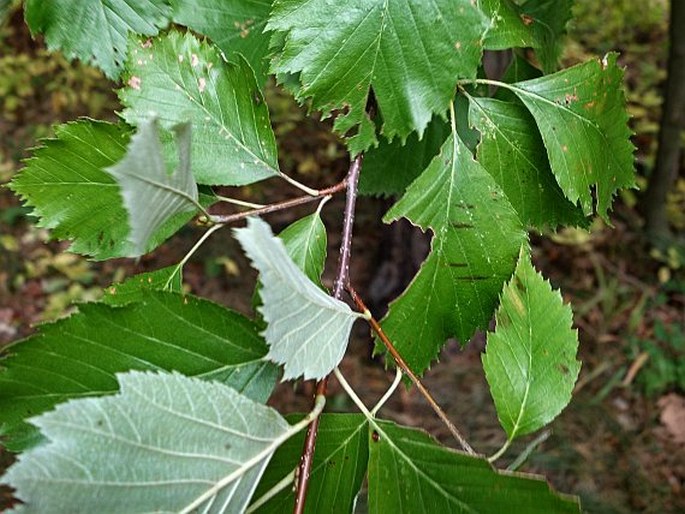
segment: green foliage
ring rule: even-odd
[[[321,418],[317,446],[311,473],[311,483],[305,512],[309,514],[323,513],[338,514],[353,512],[353,506],[366,472],[369,455],[367,418],[359,414],[324,414]],[[278,449],[266,470],[254,497],[257,502],[267,491],[295,469],[299,460],[304,441],[304,434],[300,434],[288,441]],[[279,514],[288,510],[292,507],[294,499],[292,488],[287,488],[258,509],[259,514]]]
[[[429,228],[433,231],[431,253],[406,291],[392,303],[383,324],[384,329],[412,370],[419,374],[425,371],[449,337],[455,337],[465,345],[476,330],[486,326],[492,315],[503,284],[512,274],[521,245],[527,240],[516,212],[493,179],[472,156],[454,130],[434,160],[385,216],[387,222],[404,216],[425,230]]]
[[[627,115],[624,108],[625,98],[621,88],[622,72],[616,63],[617,54],[609,54],[602,60],[593,60],[551,75],[515,84],[508,87],[515,93],[531,112],[537,123],[547,150],[551,168],[567,198],[573,203],[579,201],[584,213],[589,214],[595,212],[607,220],[607,212],[617,189],[634,186],[633,147],[629,140],[630,132],[627,126]],[[593,199],[591,188],[596,195]]]
[[[476,512],[491,513],[513,512],[580,513],[579,505],[573,499],[561,497],[551,492],[545,482],[537,479],[496,472],[482,459],[454,452],[440,445],[423,432],[384,421],[373,422],[369,435],[369,514],[383,514],[391,512],[450,513]]]
[[[267,73],[267,67],[266,57],[268,52],[270,35],[264,30],[271,8],[272,0],[263,0],[246,2],[242,0],[223,0],[218,2],[214,0],[171,0],[174,12],[173,17],[174,22],[186,26],[196,32],[207,35],[231,60],[235,53],[239,53],[245,57],[254,70],[259,83],[263,83]]]
[[[632,358],[639,358],[640,353],[646,354],[647,360],[637,377],[637,381],[648,396],[656,396],[672,389],[685,390],[685,330],[675,324],[666,324],[660,320],[655,321],[653,337],[644,339],[632,337],[630,341]]]
[[[404,141],[414,130],[421,136],[434,113],[443,114],[449,106],[456,78],[475,78],[482,50],[482,40],[485,28],[485,18],[470,0],[452,0],[393,2],[379,0],[330,3],[324,0],[285,0],[276,4],[267,27],[281,34],[284,44],[271,70],[278,74],[296,74],[299,84],[297,99],[311,99],[312,107],[329,113],[335,109],[344,110],[345,114],[336,117],[335,130],[348,136],[349,151],[355,154],[377,144],[374,124],[365,112],[372,87],[383,121],[383,133],[389,141],[398,136]],[[302,16],[301,9],[306,6],[308,16]],[[397,77],[403,77],[403,84],[397,82]]]
[[[484,369],[501,423],[510,440],[537,430],[549,423],[569,402],[580,368],[580,362],[576,361],[578,342],[576,330],[572,328],[572,312],[569,306],[564,305],[560,293],[552,290],[550,284],[534,269],[526,252],[522,249],[516,270],[511,280],[504,288],[496,318],[497,327],[495,332],[488,334],[486,350],[482,357]]]
[[[209,509],[215,502],[223,508],[216,512],[241,512],[247,504],[265,466],[281,438],[288,435],[289,425],[275,410],[252,401],[226,385],[184,377],[179,374],[160,374],[132,372],[117,375],[121,391],[115,396],[70,402],[31,420],[50,441],[26,453],[7,475],[27,504],[19,507],[18,512],[166,512],[190,511],[199,508]]]
[[[178,293],[182,293],[182,287],[180,269],[176,266],[171,266],[151,272],[135,275],[121,283],[111,285],[105,291],[102,301],[103,303],[114,306],[122,306],[131,303],[144,301],[148,293],[152,291],[168,291]]]
[[[55,238],[72,241],[71,250],[99,259],[144,255],[200,212],[204,235],[180,263],[109,287],[102,302],[82,305],[72,317],[41,327],[38,334],[8,349],[0,375],[0,430],[12,450],[28,450],[2,479],[17,489],[24,511],[242,511],[283,512],[293,503],[291,484],[302,453],[303,429],[322,412],[324,397],[318,395],[313,410],[290,426],[277,412],[256,402],[267,402],[282,366],[282,379],[323,379],[333,371],[362,414],[323,415],[311,472],[306,512],[351,512],[366,476],[370,512],[579,512],[577,501],[552,492],[543,480],[496,471],[485,458],[449,450],[423,433],[376,418],[382,403],[395,391],[399,378],[377,406],[369,411],[338,370],[355,320],[364,319],[382,336],[370,313],[355,312],[321,285],[328,243],[321,215],[329,196],[346,188],[345,235],[353,223],[356,164],[365,161],[360,180],[362,193],[399,196],[383,220],[405,219],[432,235],[431,252],[409,286],[392,304],[381,325],[400,356],[399,368],[421,374],[434,362],[448,337],[464,344],[496,316],[497,327],[489,336],[483,364],[507,442],[489,461],[498,458],[516,437],[542,428],[567,405],[580,367],[571,310],[529,262],[526,229],[585,224],[593,212],[606,219],[615,193],[634,184],[622,75],[614,54],[554,73],[572,2],[544,0],[277,1],[146,0],[132,6],[121,0],[29,2],[25,14],[33,33],[43,32],[50,47],[99,66],[112,78],[121,76],[122,123],[85,120],[58,126],[10,184]],[[334,130],[345,137],[351,157],[364,151],[342,184],[322,191],[302,185],[280,171],[268,106],[262,93],[268,58],[278,81],[311,109],[335,117]],[[232,232],[259,273],[256,320],[182,293],[183,265],[207,237],[230,222],[245,218],[248,226]],[[209,186],[241,186],[274,177],[302,189],[308,195],[260,207],[213,193]],[[520,51],[501,82],[478,78],[482,50],[532,46],[535,62]],[[274,236],[268,224],[253,215],[317,201],[320,208]],[[335,283],[348,286],[349,248],[344,236]],[[231,216],[203,211],[216,200],[235,204]],[[82,30],[74,32],[73,17],[80,17]],[[177,25],[151,38],[172,21]]]
[[[470,97],[470,120],[480,133],[481,138],[477,151],[478,160],[491,175],[502,189],[525,224],[541,229],[546,225],[556,226],[557,224],[572,225],[582,223],[583,217],[582,212],[566,199],[550,170],[549,163],[545,156],[544,144],[531,115],[519,103],[503,102],[495,99]]]
[[[37,443],[37,433],[24,420],[48,410],[69,399],[113,393],[117,388],[115,374],[133,369],[177,371],[187,375],[220,381],[241,391],[252,398],[264,401],[269,396],[276,377],[275,367],[262,360],[268,349],[251,321],[238,314],[208,301],[172,293],[145,293],[142,301],[118,308],[96,303],[80,305],[79,312],[66,319],[42,326],[39,334],[9,348],[6,358],[1,361],[4,369],[0,376],[0,426],[4,435],[9,437],[5,444],[16,451]]]
[[[105,170],[113,176],[119,185],[124,204],[128,213],[130,229],[128,239],[132,249],[127,257],[137,257],[144,254],[153,235],[171,219],[176,215],[196,211],[198,207],[198,190],[190,169],[190,122],[174,127],[179,156],[179,167],[169,176],[157,128],[157,123],[155,119],[140,124],[137,133],[133,135],[124,157],[114,165]]]
[[[364,172],[360,178],[360,193],[374,195],[388,195],[404,193],[406,189],[417,177],[420,172],[426,168],[437,154],[450,133],[449,124],[439,118],[435,118],[428,124],[421,140],[418,134],[412,133],[403,145],[399,139],[390,142],[382,136],[378,147],[370,149],[365,155]]]
[[[160,28],[167,26],[170,8],[166,0],[141,0],[130,6],[125,0],[96,0],[85,3],[75,0],[58,0],[47,2],[40,0],[26,0],[25,18],[33,34],[43,33],[50,50],[60,49],[70,60],[76,58],[99,67],[112,79],[117,78],[122,69],[126,53],[127,38],[130,33],[148,35],[156,35]],[[73,20],[78,20],[78,31],[74,26]]]
[[[281,240],[273,236],[269,226],[259,218],[249,218],[247,228],[235,230],[235,235],[260,274],[263,286],[260,292],[263,303],[260,310],[267,325],[264,335],[270,348],[267,358],[284,366],[284,379],[291,379],[300,377],[321,379],[333,371],[344,355],[352,325],[360,315],[352,312],[348,305],[328,295],[315,285],[292,260]]]
[[[27,205],[34,207],[34,213],[39,219],[38,225],[52,230],[53,236],[65,240],[72,240],[71,251],[91,256],[101,260],[135,254],[136,250],[129,240],[129,215],[124,207],[116,180],[104,170],[116,165],[124,157],[131,135],[130,129],[122,124],[116,125],[98,121],[83,120],[55,127],[56,138],[43,141],[44,145],[36,150],[33,157],[27,161],[27,166],[10,184],[11,189],[20,195]],[[193,215],[187,211],[171,218],[157,229],[147,247],[148,251],[156,247],[188,221]]]
[[[125,107],[123,118],[134,126],[150,118],[159,118],[162,128],[169,129],[180,123],[192,122],[192,154],[193,172],[197,181],[202,184],[244,185],[278,174],[278,168],[275,139],[270,125],[267,107],[248,64],[241,58],[237,64],[226,63],[216,48],[189,33],[184,34],[174,31],[155,39],[131,41],[128,66],[124,78],[127,86],[118,93]]]
[[[302,218],[289,226],[278,235],[283,242],[287,253],[297,267],[302,270],[309,280],[321,286],[321,278],[326,260],[327,248],[327,238],[326,229],[318,213],[316,213]]]

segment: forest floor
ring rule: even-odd
[[[532,235],[534,263],[573,306],[580,335],[581,375],[571,404],[544,432],[521,470],[544,474],[558,491],[581,495],[585,511],[593,513],[685,513],[685,272],[676,252],[653,252],[642,239],[643,220],[638,212],[640,193],[633,191],[619,197],[609,225],[596,222],[589,231],[574,230]],[[134,273],[151,270],[177,262],[197,239],[198,231],[190,227],[137,264],[121,259],[98,264],[64,252],[67,245],[49,240],[49,233],[32,225],[33,220],[9,190],[0,187],[0,346],[33,333],[37,324],[57,318],[74,309],[71,303],[96,300],[105,286]],[[50,124],[85,115],[102,118],[118,107],[108,82],[91,70],[51,56],[31,40],[18,17],[0,32],[0,183],[11,179],[37,138],[50,135]],[[652,21],[639,20],[641,29],[626,34],[627,18],[603,18],[601,30],[590,22],[575,26],[564,57],[568,65],[611,48],[622,49],[639,171],[643,176],[652,164],[659,117],[660,85],[664,79],[665,19],[655,15]],[[488,455],[500,447],[505,437],[498,423],[480,363],[485,338],[480,334],[463,349],[454,341],[446,346],[439,361],[426,375],[425,382],[474,447]],[[307,117],[288,98],[271,90],[269,102],[282,156],[282,169],[309,184],[320,186],[336,183],[347,169],[345,154],[326,124]],[[255,276],[235,241],[226,234],[209,241],[184,269],[184,280],[189,291],[247,313]],[[386,253],[392,229],[378,222],[389,201],[362,197],[357,218],[352,280],[364,295]],[[386,389],[393,375],[371,357],[369,332],[358,327],[342,369],[369,404]],[[447,444],[452,444],[449,434],[417,392],[401,390],[382,411],[385,416],[428,431]],[[272,402],[288,413],[310,408],[312,383],[279,386]],[[264,187],[243,188],[242,195],[252,201],[277,200],[295,192],[282,191],[279,185],[267,182]],[[329,255],[336,256],[340,221],[334,205],[323,213],[329,232]],[[311,209],[272,214],[267,220],[278,230]],[[338,411],[354,408],[334,381],[329,404]],[[674,195],[671,206],[674,226],[685,231],[682,198]],[[498,464],[506,465],[541,434],[536,434],[516,444]],[[324,278],[329,286],[335,262],[330,261]],[[0,453],[0,467],[9,463],[12,456]]]

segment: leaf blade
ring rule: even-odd
[[[543,138],[552,170],[561,188],[572,203],[579,201],[586,215],[594,211],[605,219],[615,193],[618,189],[635,185],[633,158],[634,147],[629,139],[628,116],[625,106],[625,96],[621,86],[623,74],[616,62],[617,54],[608,54],[603,61],[593,60],[544,77],[508,85],[526,106],[536,120]],[[596,201],[593,197],[591,189],[595,189]]]
[[[141,302],[145,300],[147,293],[154,291],[167,291],[177,293],[182,293],[182,278],[180,270],[177,266],[168,266],[151,272],[136,274],[119,283],[112,284],[105,289],[101,302],[113,306],[123,306],[130,303]]]
[[[250,67],[242,58],[236,64],[225,62],[216,48],[192,35],[173,31],[163,36],[145,42],[131,41],[125,79],[128,86],[118,91],[124,108],[123,118],[134,126],[152,117],[158,117],[162,127],[168,129],[180,123],[190,121],[193,127],[192,146],[193,173],[198,183],[210,185],[243,185],[279,175],[275,137],[269,121],[268,110]]]
[[[583,223],[584,216],[580,210],[566,199],[552,174],[549,163],[545,157],[544,145],[533,119],[523,106],[493,99],[470,97],[469,120],[481,134],[481,139],[477,149],[477,159],[495,179],[519,214],[522,221],[537,228],[542,229],[546,226],[554,227],[558,224],[578,225]]]
[[[352,325],[360,315],[353,312],[348,305],[326,294],[307,278],[288,255],[282,241],[273,235],[269,226],[259,218],[248,218],[247,228],[233,230],[234,234],[260,274],[263,286],[260,292],[263,302],[260,308],[267,325],[264,335],[270,347],[267,358],[284,365],[284,380],[299,377],[320,379],[329,374],[342,358],[347,345]]]
[[[268,53],[270,34],[264,30],[271,8],[271,0],[255,2],[246,2],[239,0],[226,0],[219,2],[212,0],[172,0],[174,22],[184,25],[197,32],[208,36],[231,60],[235,59],[234,54],[239,53],[245,57],[254,70],[259,84],[263,84],[266,79],[268,66],[265,59]]]
[[[382,325],[388,336],[414,372],[420,374],[427,369],[447,339],[454,336],[464,345],[476,329],[488,323],[494,311],[502,285],[511,276],[521,244],[525,243],[526,235],[515,211],[492,177],[474,159],[457,134],[452,133],[427,169],[410,185],[405,194],[388,212],[384,218],[385,222],[404,217],[425,230],[429,228],[433,231],[430,254],[405,292],[392,303]]]
[[[353,511],[356,496],[362,485],[368,461],[368,423],[362,414],[321,414],[316,447],[310,475],[310,480],[304,514],[328,513],[333,514],[347,514]],[[279,447],[267,468],[254,496],[256,500],[296,467],[300,458],[304,442],[304,434],[298,434]],[[264,514],[271,513],[277,514],[291,510],[294,504],[294,494],[290,486],[260,507],[257,512]]]
[[[498,514],[502,512],[550,513],[580,513],[578,500],[553,493],[546,482],[540,478],[495,471],[484,459],[470,456],[442,447],[422,431],[399,426],[391,422],[375,420],[369,432],[370,459],[369,464],[369,514],[383,514],[389,512],[402,512],[423,513],[438,512],[447,514],[469,512]]]
[[[159,374],[131,372],[117,375],[122,390],[115,396],[77,400],[60,405],[53,411],[31,420],[49,440],[47,444],[26,452],[2,479],[16,488],[19,497],[28,504],[22,510],[37,511],[68,512],[74,509],[85,512],[131,510],[137,512],[180,511],[196,503],[198,507],[211,508],[215,502],[229,510],[240,511],[247,505],[256,484],[278,441],[289,433],[290,426],[275,410],[252,401],[225,385],[185,377],[179,374]],[[215,494],[208,494],[215,487]]]
[[[266,401],[276,380],[277,371],[273,365],[263,361],[267,348],[253,323],[242,316],[209,301],[172,293],[149,292],[144,302],[117,308],[101,304],[85,304],[80,306],[80,312],[60,321],[42,326],[37,335],[8,347],[5,351],[0,376],[0,430],[9,437],[5,445],[12,450],[21,450],[37,442],[37,433],[23,421],[29,417],[41,413],[70,398],[116,392],[115,374],[133,369],[177,371],[209,380],[219,380],[260,401]]]
[[[327,251],[327,232],[319,214],[314,213],[298,220],[287,227],[278,236],[284,243],[286,251],[298,268],[302,270],[309,279],[321,287],[321,277],[325,263]]]
[[[511,280],[503,290],[501,304],[496,316],[497,326],[495,331],[488,334],[486,351],[482,356],[483,365],[500,421],[510,440],[539,429],[556,417],[571,400],[572,391],[580,370],[580,362],[576,360],[578,341],[577,331],[572,328],[572,312],[570,306],[564,304],[559,292],[552,290],[551,286],[533,267],[527,254],[522,250],[517,268]]]
[[[198,190],[190,170],[190,123],[174,127],[179,156],[179,166],[172,175],[168,175],[159,136],[156,119],[141,123],[136,134],[132,137],[126,153],[120,161],[104,170],[117,180],[127,212],[131,229],[127,237],[133,248],[127,256],[138,257],[144,254],[153,235],[172,218],[177,215],[197,211],[198,201]]]
[[[72,241],[68,250],[102,260],[125,256],[133,250],[127,238],[129,229],[127,212],[122,204],[118,184],[104,169],[114,165],[124,157],[131,134],[130,129],[123,124],[116,125],[105,122],[90,120],[81,120],[60,125],[55,128],[55,138],[43,140],[43,145],[37,148],[25,167],[10,183],[10,188],[20,196],[26,205],[32,207],[39,219],[38,226],[50,229],[56,239]],[[190,219],[193,214],[189,212],[177,215],[155,233],[146,251],[152,250],[174,233]]]
[[[132,4],[124,0],[96,0],[85,3],[78,0],[56,0],[48,2],[40,0],[27,0],[26,5],[26,20],[33,34],[43,32],[50,50],[60,50],[70,59],[78,58],[83,61],[100,67],[110,79],[117,79],[123,67],[123,57],[126,52],[127,37],[130,33],[152,36],[167,25],[171,10],[166,0],[140,0]],[[79,30],[73,30],[74,20],[79,20]]]
[[[350,152],[355,154],[376,144],[375,127],[365,112],[369,92],[372,87],[384,123],[382,131],[389,141],[398,136],[404,141],[413,130],[422,134],[432,115],[445,113],[453,94],[455,77],[474,78],[482,50],[482,39],[485,28],[483,14],[468,0],[451,0],[392,2],[382,0],[333,3],[323,0],[289,0],[276,3],[267,28],[276,31],[274,42],[284,41],[282,51],[275,59],[272,72],[297,75],[301,86],[298,99],[311,98],[313,109],[319,109],[328,114],[335,110],[344,110],[347,114],[336,117],[335,128],[339,133],[356,132],[348,141]],[[306,4],[309,16],[301,16],[300,8]]]

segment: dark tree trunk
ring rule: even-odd
[[[658,150],[654,169],[649,181],[644,203],[647,237],[655,243],[662,243],[670,239],[671,235],[665,208],[668,193],[672,186],[678,173],[681,157],[681,132],[685,126],[685,0],[671,0],[670,41],[668,72],[663,107],[663,112],[659,135]]]

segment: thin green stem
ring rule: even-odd
[[[496,452],[486,459],[491,463],[499,459],[509,448],[512,442],[512,439],[507,439],[503,446]]]
[[[361,399],[356,393],[352,387],[347,380],[337,366],[334,370],[334,374],[345,391],[359,409],[368,419],[372,419],[374,415],[365,405]]]
[[[371,413],[375,416],[378,412],[392,395],[395,391],[401,382],[403,374],[401,369],[398,366],[396,369],[396,374],[392,384],[391,385],[383,396],[372,409]]]
[[[233,198],[220,195],[215,195],[215,198],[222,202],[231,204],[252,209],[256,209],[265,207],[265,205],[256,203],[248,202]]]
[[[508,471],[514,471],[518,469],[528,458],[533,451],[541,444],[548,439],[551,434],[551,430],[545,430],[537,437],[527,445],[525,449],[507,468]]]
[[[250,514],[256,511],[279,493],[290,485],[294,481],[297,468],[294,468],[291,472],[266,492],[245,510],[245,514]]]
[[[179,273],[187,262],[192,256],[213,233],[220,229],[226,225],[221,224],[217,224],[208,229],[196,243],[176,266],[173,272],[165,284],[163,290],[169,290],[174,276]]]
[[[522,90],[519,88],[517,88],[507,83],[495,80],[489,79],[484,79],[480,79],[466,80],[460,80],[457,82],[458,86],[462,86],[476,84],[480,84],[491,85],[504,88],[516,92]]]
[[[282,179],[311,196],[319,196],[319,191],[315,189],[309,187],[305,185],[290,177],[284,173],[279,171],[279,175]]]

